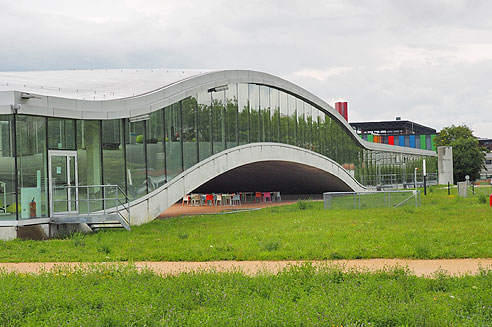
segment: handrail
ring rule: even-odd
[[[66,190],[75,189],[79,196],[75,199],[61,199],[63,200],[52,199],[52,202],[63,203],[76,202],[76,210],[78,215],[86,215],[99,214],[101,213],[101,209],[96,209],[91,212],[90,203],[93,202],[102,202],[102,215],[107,213],[107,208],[106,201],[117,201],[116,210],[115,212],[130,226],[130,209],[129,198],[119,185],[111,184],[106,184],[104,185],[81,185],[75,186],[69,185],[57,186],[53,186],[53,190]],[[94,189],[98,188],[102,189],[102,197],[90,198],[90,188]],[[107,197],[107,188],[113,188],[117,193],[116,197]],[[87,213],[83,213],[79,212],[80,207],[80,203],[85,203],[87,203]],[[80,199],[80,195],[84,192],[80,192],[81,189],[85,189],[86,199]],[[128,219],[123,215],[121,211],[126,211],[128,215]],[[119,196],[121,194],[124,198],[125,202],[122,202]],[[122,210],[119,209],[121,205]],[[115,208],[113,205],[111,208]]]

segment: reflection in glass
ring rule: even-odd
[[[238,145],[238,105],[237,88],[237,84],[231,84],[226,91],[226,130],[227,130],[226,134],[227,148],[231,148]]]
[[[46,146],[46,117],[17,115],[16,119],[17,149],[18,179],[20,208],[19,219],[42,217],[47,217],[49,212],[48,205],[48,196]],[[0,176],[0,216],[0,220],[6,216],[4,204],[9,202],[6,189],[4,184],[7,179]],[[0,156],[2,176],[4,172],[10,168],[3,156]],[[0,142],[0,148],[7,150],[8,146],[3,142]],[[4,121],[0,121],[0,125],[2,129],[5,125]],[[0,133],[0,138],[5,138],[4,133]]]
[[[270,88],[266,86],[260,86],[260,118],[261,126],[260,137],[260,141],[265,142],[272,142],[271,130],[272,122],[271,123],[270,102]]]
[[[287,98],[287,94],[281,91],[279,91],[280,109],[280,143],[288,144],[289,136],[289,114]]]
[[[102,120],[102,137],[103,159],[103,175],[104,179],[103,181],[105,185],[119,185],[122,190],[126,192],[126,185],[125,180],[126,176],[125,167],[124,142],[123,125],[123,120],[119,119],[113,120]]]
[[[148,121],[147,122],[147,140],[146,144],[147,148],[147,164],[148,166],[147,170],[148,178],[148,191],[150,192],[165,184],[166,180],[165,167],[164,135],[163,109],[151,113]]]
[[[212,98],[212,120],[213,124],[212,128],[213,132],[213,152],[218,153],[224,150],[226,146],[225,119],[225,110],[224,103],[225,91],[219,91],[217,92],[211,92]]]
[[[293,96],[289,94],[288,97],[288,104],[289,120],[288,125],[289,123],[288,130],[288,143],[292,145],[296,145],[297,133],[297,127],[296,106],[296,98]]]
[[[166,166],[167,178],[169,181],[179,174],[183,171],[181,135],[181,113],[180,102],[168,106],[164,109],[165,113],[165,119],[166,161]]]
[[[212,152],[211,124],[211,94],[208,92],[199,92],[198,95],[198,132],[199,162],[211,156]]]
[[[102,185],[102,175],[101,164],[102,160],[101,153],[101,122],[89,120],[77,120],[77,153],[78,175],[78,185]],[[91,211],[102,209],[102,201],[90,200],[100,198],[101,187],[82,188],[79,193],[79,212],[88,213],[90,208]],[[87,201],[89,196],[89,202]]]
[[[249,107],[248,92],[249,92],[247,84],[238,84],[238,117],[239,125],[238,123],[239,143],[240,145],[249,143],[250,133],[249,111]]]
[[[259,86],[255,84],[249,84],[249,98],[250,120],[250,143],[256,142],[260,142],[260,124],[259,101]]]
[[[127,164],[127,172],[128,194],[129,198],[133,200],[139,198],[147,193],[147,174],[145,148],[146,140],[145,125],[146,121],[131,122],[127,120],[126,156]]]
[[[62,149],[75,150],[75,120],[49,117],[48,120],[48,145],[49,149]]]
[[[271,141],[274,142],[280,142],[280,110],[279,97],[279,93],[278,89],[270,88],[270,104],[271,126]]]
[[[197,132],[197,117],[198,113],[197,109],[198,105],[196,96],[181,100],[182,106],[183,128],[183,150],[184,168],[185,170],[191,167],[198,162],[198,155],[197,140],[196,136]]]

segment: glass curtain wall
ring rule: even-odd
[[[260,111],[261,115],[260,119],[261,123],[260,140],[262,142],[272,142],[272,118],[270,110],[270,88],[262,85],[260,88]]]
[[[165,119],[166,151],[166,164],[167,178],[169,181],[178,175],[183,171],[182,135],[181,112],[181,103],[179,102],[169,106],[164,109],[165,115]]]
[[[91,185],[102,185],[102,165],[101,121],[78,120],[76,123],[77,129],[77,153],[78,175],[78,184],[86,186]],[[96,200],[101,198],[101,187],[91,187],[89,188],[81,188],[78,193],[79,197],[79,212],[86,213],[102,208],[102,201]]]
[[[185,170],[189,168],[198,163],[198,150],[197,131],[198,109],[198,104],[196,95],[182,100],[182,106],[183,129],[182,133],[183,137],[183,148],[184,168]]]
[[[248,97],[249,89],[247,84],[238,84],[238,121],[239,145],[241,145],[249,143],[250,135],[250,123],[249,106],[249,102]]]
[[[198,138],[199,158],[199,162],[211,156],[212,154],[212,138],[211,131],[212,127],[211,116],[211,94],[205,91],[198,93]]]
[[[225,91],[213,92],[201,92],[150,114],[148,120],[136,121],[121,119],[97,121],[54,118],[20,115],[15,116],[16,139],[14,136],[14,115],[0,115],[0,219],[18,219],[49,216],[48,150],[77,150],[78,185],[117,184],[134,200],[158,188],[198,162],[227,148],[251,142],[278,142],[295,145],[325,155],[338,163],[364,185],[377,185],[383,183],[412,183],[414,167],[422,167],[424,156],[367,150],[362,148],[354,137],[341,122],[299,98],[276,89],[261,84],[230,84]],[[427,170],[429,174],[437,173],[437,157],[428,157]],[[90,209],[83,207],[87,194],[79,191],[79,211],[83,212]],[[89,198],[100,198],[98,188],[92,188]],[[91,202],[92,208],[103,205]],[[15,170],[16,162],[19,169],[16,177]]]
[[[146,121],[130,122],[127,118],[126,123],[127,136],[126,139],[126,154],[127,176],[127,195],[132,200],[139,198],[147,193],[147,178],[146,155]]]
[[[47,167],[46,126],[46,118],[42,117],[18,115],[16,118],[16,136],[18,174],[19,214],[19,219],[47,217],[49,212],[48,201]],[[2,210],[3,203],[8,202],[3,183],[4,179],[2,177],[0,185],[0,200],[2,204],[0,207],[0,214],[5,214],[7,210]],[[1,163],[2,169],[10,167],[3,167],[4,162]]]
[[[226,100],[226,140],[227,148],[231,148],[238,145],[238,103],[237,88],[237,84],[231,84],[225,92]]]
[[[211,92],[212,100],[211,115],[212,113],[212,124],[213,146],[213,154],[218,153],[225,150],[226,146],[226,128],[225,130],[226,122],[226,116],[224,104],[225,91],[215,91]]]
[[[148,191],[150,192],[165,184],[166,180],[165,163],[164,124],[164,111],[161,109],[151,113],[148,121],[147,122],[147,138],[146,142],[147,150],[147,164],[148,186]]]

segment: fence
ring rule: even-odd
[[[420,195],[420,191],[416,190],[412,190],[408,191],[389,191],[345,192],[327,192],[323,193],[324,209],[355,209],[378,208],[386,207],[393,208],[405,206],[412,206],[419,207],[421,203]]]

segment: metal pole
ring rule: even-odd
[[[450,195],[450,182],[448,182],[448,195]]]
[[[426,176],[425,174],[423,178],[424,186],[424,195],[426,195]]]

